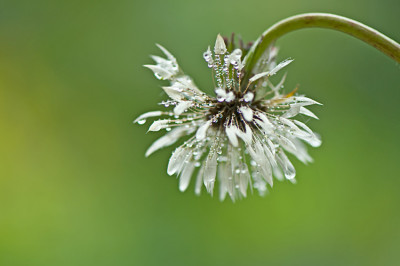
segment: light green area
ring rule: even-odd
[[[158,108],[157,102],[165,98],[160,88],[162,84],[142,65],[151,63],[148,54],[160,54],[154,43],[161,43],[176,56],[184,70],[194,78],[199,87],[208,92],[212,91],[211,75],[202,57],[203,50],[214,43],[217,34],[241,33],[245,40],[255,39],[270,25],[288,16],[306,12],[331,12],[358,20],[381,31],[396,40],[400,41],[399,16],[400,2],[395,0],[317,1],[260,1],[256,0],[240,1],[51,1],[38,0],[34,1],[1,1],[0,9],[0,265],[8,266],[119,265],[398,265],[400,258],[400,192],[399,135],[400,68],[391,59],[363,43],[346,35],[328,30],[310,29],[292,33],[279,40],[281,60],[291,56],[295,61],[287,67],[288,77],[285,90],[289,91],[298,84],[301,92],[325,105],[311,109],[322,119],[307,123],[322,136],[323,146],[310,151],[316,162],[307,166],[295,161],[299,183],[278,182],[266,197],[253,196],[233,204],[228,200],[222,203],[206,194],[196,198],[192,184],[186,193],[179,193],[177,179],[166,174],[166,165],[172,149],[166,149],[144,159],[145,149],[161,134],[147,133],[147,126],[132,125],[132,120],[141,113]]]

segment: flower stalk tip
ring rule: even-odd
[[[257,40],[253,47],[252,55],[246,66],[246,69],[249,73],[265,50],[279,38],[288,33],[297,30],[307,28],[324,28],[343,32],[363,41],[379,50],[400,64],[400,44],[376,30],[357,21],[345,17],[327,13],[306,13],[287,18],[278,22],[265,31]]]

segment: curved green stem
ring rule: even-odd
[[[367,43],[381,51],[399,63],[400,63],[400,44],[377,31],[361,23],[351,19],[336,15],[324,13],[307,13],[290,17],[277,23],[264,32],[255,43],[252,49],[253,50],[246,65],[246,69],[248,74],[265,50],[276,40],[285,34],[299,29],[316,27],[317,28],[325,28],[340,31],[346,33]]]

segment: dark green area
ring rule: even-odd
[[[322,120],[307,123],[322,136],[323,146],[310,151],[316,162],[307,166],[295,161],[298,183],[278,182],[265,198],[255,195],[233,204],[228,200],[222,203],[206,194],[196,198],[192,184],[186,193],[179,193],[177,180],[165,173],[171,149],[165,149],[145,159],[144,151],[162,132],[146,134],[147,126],[132,125],[133,119],[143,112],[156,109],[160,100],[165,99],[158,80],[141,65],[151,63],[150,54],[160,54],[154,43],[160,43],[174,54],[185,71],[193,77],[200,88],[209,93],[213,90],[210,72],[201,55],[209,45],[213,45],[217,34],[230,35],[233,30],[247,41],[255,39],[270,25],[288,16],[305,12],[330,12],[353,18],[373,27],[399,41],[399,1],[389,0],[322,1],[318,0],[292,1],[182,1],[1,1],[0,9],[0,265],[58,265],[398,265],[400,240],[400,193],[399,134],[400,68],[392,60],[362,42],[340,33],[327,30],[311,29],[292,33],[279,40],[280,60],[290,57],[296,60],[287,68],[288,74],[285,90],[289,92],[299,83],[299,91],[324,104],[312,109]]]

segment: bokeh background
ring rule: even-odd
[[[280,59],[291,57],[296,60],[288,68],[287,91],[300,84],[300,91],[325,104],[312,109],[321,119],[307,123],[323,136],[322,148],[310,150],[315,162],[308,166],[295,162],[298,173],[298,185],[279,181],[265,198],[255,195],[233,204],[229,199],[222,203],[204,193],[199,198],[193,194],[193,185],[184,193],[179,193],[176,178],[166,175],[166,167],[172,148],[165,149],[146,159],[143,152],[161,134],[153,133],[146,134],[147,126],[132,125],[132,120],[140,114],[158,107],[157,102],[165,98],[160,88],[162,84],[142,65],[152,63],[148,54],[160,54],[154,43],[163,44],[176,56],[186,72],[206,91],[212,91],[212,80],[201,53],[213,42],[217,34],[239,33],[246,40],[253,40],[269,26],[283,18],[303,12],[330,12],[357,19],[400,41],[400,2],[396,0],[323,1],[319,0],[257,1],[186,1],[182,0],[130,1],[76,0],[62,1],[1,1],[0,8],[0,265],[280,265],[398,265],[400,258],[400,192],[399,134],[400,68],[394,61],[360,41],[340,33],[327,30],[311,29],[292,33],[279,40]]]

